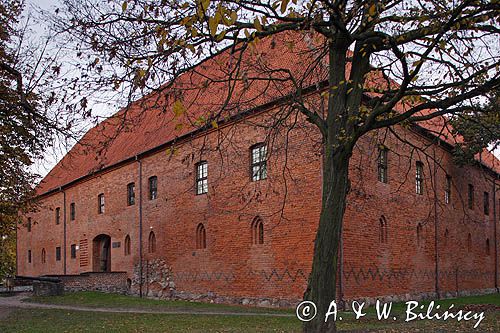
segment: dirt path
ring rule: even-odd
[[[124,313],[147,314],[173,314],[204,315],[218,315],[241,316],[258,316],[281,317],[292,317],[295,315],[283,313],[262,313],[242,312],[220,311],[202,311],[194,309],[172,310],[154,310],[130,308],[85,307],[64,305],[35,303],[26,302],[22,301],[30,295],[23,294],[10,297],[0,297],[0,319],[4,318],[15,308],[29,308],[56,309],[76,311],[98,312],[113,313]]]
[[[9,316],[9,315],[13,310],[13,308],[6,307],[4,306],[0,306],[0,320],[1,320]]]

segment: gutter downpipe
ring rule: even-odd
[[[66,194],[64,190],[60,186],[60,190],[63,194],[63,231],[64,237],[63,241],[63,245],[64,251],[63,251],[64,275],[68,274],[67,273],[67,245],[67,227],[66,206]]]
[[[343,240],[344,236],[342,230],[341,233],[340,243],[339,250],[339,297],[340,309],[345,311],[343,280],[343,258],[343,247],[344,243]],[[343,225],[341,228],[343,229]]]
[[[435,258],[435,287],[436,297],[440,300],[439,283],[439,264],[438,241],[438,214],[437,216],[438,210],[438,206],[437,199],[438,201],[437,192],[437,176],[436,153],[436,147],[434,147],[433,152],[433,159],[434,161],[433,165],[434,191],[433,189],[434,195],[434,231],[435,235],[434,236]],[[440,146],[438,141],[437,145]]]
[[[497,205],[496,192],[497,188],[496,187],[497,181],[500,177],[499,175],[496,175],[493,180],[493,214],[494,236],[494,242],[495,258],[494,262],[495,268],[495,281],[494,285],[497,293],[500,293],[500,290],[498,284],[498,277],[499,279],[498,272],[498,255],[497,234],[497,225],[498,221],[497,216]],[[500,199],[499,202],[500,204]]]
[[[16,233],[16,266],[15,275],[19,274],[18,268],[19,264],[18,265],[19,260],[18,245],[19,240],[18,237],[19,220],[17,220],[15,221]]]
[[[137,154],[135,158],[138,163],[139,191],[139,276],[139,295],[142,299],[143,295],[143,258],[142,237],[142,233],[143,235],[142,228],[143,230],[142,221],[142,163]]]

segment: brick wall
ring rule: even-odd
[[[18,275],[77,274],[93,269],[93,239],[102,234],[111,236],[111,271],[125,271],[132,284],[132,290],[137,292],[139,284],[139,183],[142,183],[143,292],[149,296],[198,295],[238,299],[299,299],[303,294],[308,276],[321,203],[321,146],[317,131],[301,119],[294,130],[278,132],[270,144],[267,180],[252,182],[249,175],[249,149],[253,144],[265,141],[267,134],[260,125],[268,123],[272,113],[265,113],[218,129],[169,149],[91,178],[43,199],[40,211],[31,215],[35,223],[30,234],[24,227],[18,231]],[[399,297],[432,296],[436,291],[436,256],[438,276],[437,286],[442,295],[495,288],[495,257],[494,224],[499,222],[493,213],[493,186],[490,173],[475,166],[459,167],[454,165],[450,153],[411,130],[395,127],[397,135],[422,149],[418,150],[385,131],[377,131],[364,136],[356,147],[350,168],[352,188],[348,198],[344,227],[341,284],[344,299],[395,295]],[[202,159],[209,162],[209,193],[197,196],[194,190],[195,164]],[[377,181],[377,155],[380,142],[389,148],[388,184]],[[256,215],[264,222],[264,244],[252,244],[250,227]],[[415,161],[424,163],[424,194],[415,194]],[[196,227],[202,222],[206,230],[207,249],[196,249]],[[148,199],[148,177],[158,176],[158,199]],[[66,246],[63,223],[55,225],[55,207],[63,208],[66,201]],[[136,183],[136,205],[127,206],[127,185],[130,181]],[[451,203],[444,203],[445,175],[452,175]],[[467,208],[467,185],[475,185],[474,209]],[[380,241],[380,221],[382,214],[387,222],[387,241]],[[483,191],[489,191],[490,215],[483,214]],[[97,198],[100,193],[105,193],[105,214],[98,214]],[[156,251],[148,254],[148,241],[151,231],[156,235]],[[67,262],[54,260],[56,246],[62,246]],[[76,202],[76,220],[69,220],[69,204]],[[125,239],[128,234],[131,241],[131,254],[125,252]],[[71,258],[70,244],[80,245],[75,258]],[[46,248],[46,263],[40,261],[41,248]],[[32,263],[27,263],[26,252],[31,249]],[[143,176],[139,180],[139,167]]]

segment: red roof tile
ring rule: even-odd
[[[174,87],[150,94],[130,105],[88,131],[82,138],[47,175],[37,187],[37,194],[43,194],[86,176],[169,142],[198,128],[201,122],[208,122],[221,110],[221,106],[225,105],[222,117],[227,117],[262,105],[289,94],[292,90],[291,84],[286,82],[272,83],[255,79],[258,75],[255,63],[270,69],[288,69],[298,77],[305,76],[307,81],[302,86],[312,85],[325,79],[327,66],[323,63],[307,76],[303,75],[308,69],[303,66],[311,56],[311,43],[315,42],[310,39],[306,33],[285,33],[261,41],[257,52],[246,53],[241,66],[240,75],[247,75],[247,90],[240,81],[235,84],[231,97],[225,104],[229,89],[227,82],[214,82],[218,79],[225,81],[232,66],[237,60],[236,56],[226,53],[206,61],[194,70],[179,77],[176,81]],[[498,160],[490,154],[485,153],[482,160],[495,170],[500,171]],[[181,97],[182,103],[186,111],[176,116],[173,111],[173,103]],[[285,71],[274,74],[286,76]],[[434,128],[428,123],[428,130]]]

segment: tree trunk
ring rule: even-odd
[[[342,224],[349,185],[348,172],[351,153],[350,149],[333,149],[331,144],[327,143],[325,149],[323,173],[322,209],[315,242],[313,262],[304,299],[314,302],[317,308],[317,315],[313,320],[304,323],[303,332],[336,332],[336,327],[332,315],[325,323],[325,316],[328,311],[330,303],[336,298],[336,290],[339,244],[340,245]]]

